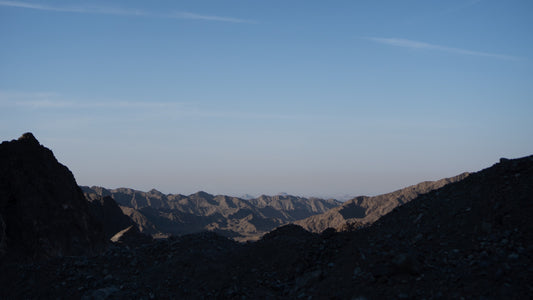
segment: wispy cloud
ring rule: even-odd
[[[388,38],[370,37],[366,39],[379,43],[392,46],[408,48],[412,49],[429,50],[441,51],[456,54],[476,56],[494,58],[498,59],[513,60],[519,60],[518,57],[506,55],[475,51],[460,48],[450,47],[432,44],[424,42],[405,39],[399,38]]]
[[[79,111],[90,112],[94,110],[99,110],[120,111],[120,113],[140,114],[144,115],[153,114],[158,118],[165,116],[169,118],[202,118],[243,119],[268,119],[282,120],[305,119],[316,119],[324,116],[284,113],[271,113],[247,111],[221,110],[216,110],[201,108],[191,103],[185,102],[137,101],[109,100],[105,101],[99,100],[67,100],[57,93],[43,92],[18,92],[0,91],[0,109],[5,111],[10,108],[20,108],[38,111],[64,111],[75,112]]]
[[[183,107],[186,104],[181,102],[133,101],[119,101],[115,100],[99,101],[91,101],[65,100],[60,94],[49,92],[20,92],[0,91],[0,107],[20,107],[34,109],[51,109],[55,108],[64,109],[95,109],[99,108],[108,109],[121,109],[125,108],[138,109],[166,109]]]
[[[110,109],[140,109],[145,111],[150,110],[163,110],[178,109],[182,107],[182,103],[152,102],[122,101],[91,102],[74,101],[55,99],[45,99],[47,98],[29,100],[25,99],[13,100],[14,99],[6,100],[0,97],[0,106],[9,107],[17,107],[33,109]]]
[[[171,17],[183,19],[199,20],[214,21],[229,22],[238,23],[254,23],[253,21],[240,19],[236,18],[226,17],[208,15],[204,15],[187,12],[177,12],[172,15],[168,15],[168,17]]]
[[[168,18],[197,20],[239,23],[254,23],[253,21],[237,18],[199,14],[188,12],[157,13],[140,10],[107,7],[81,6],[55,6],[38,4],[20,1],[0,1],[0,6],[47,11],[95,14],[97,14],[131,16],[145,17]]]

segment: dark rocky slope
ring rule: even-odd
[[[462,180],[422,195],[389,213],[370,226],[355,231],[341,232],[326,230],[321,235],[310,233],[295,225],[284,226],[266,235],[259,242],[240,244],[213,233],[203,233],[169,238],[135,246],[112,246],[104,253],[96,256],[64,257],[37,264],[5,264],[0,271],[0,286],[10,288],[0,290],[0,298],[48,298],[151,299],[185,298],[190,299],[218,298],[227,299],[499,299],[529,299],[533,291],[533,219],[533,156],[515,160],[503,160],[492,167],[473,174]]]
[[[0,254],[4,253],[10,259],[16,258],[39,259],[62,255],[78,255],[92,253],[105,245],[105,238],[101,225],[90,212],[88,204],[70,171],[58,162],[50,150],[40,145],[31,133],[26,133],[17,140],[1,143],[0,149]]]
[[[131,218],[124,214],[121,209],[117,204],[112,198],[108,196],[102,197],[96,197],[95,199],[91,199],[89,203],[89,208],[91,213],[95,218],[101,222],[106,239],[109,239],[117,233],[122,230],[131,226],[135,225]]]

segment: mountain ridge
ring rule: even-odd
[[[460,181],[468,177],[470,173],[464,172],[455,176],[434,181],[425,181],[388,193],[375,196],[359,196],[345,202],[343,204],[324,213],[308,217],[308,218],[296,221],[294,223],[303,227],[303,228],[312,232],[320,233],[328,228],[340,229],[344,226],[350,227],[350,223],[354,223],[358,226],[366,225],[375,222],[382,216],[387,214],[395,208],[404,204],[412,200],[421,195],[442,187],[451,183]]]
[[[201,191],[189,195],[177,194],[164,194],[154,189],[146,192],[129,188],[108,189],[103,187],[93,186],[81,186],[87,198],[92,199],[99,197],[110,196],[119,204],[124,214],[130,216],[137,224],[139,230],[155,237],[167,237],[171,235],[180,235],[208,230],[217,232],[240,241],[256,240],[264,234],[277,227],[287,223],[326,211],[341,204],[340,202],[330,199],[308,198],[288,195],[262,196],[248,200],[236,197],[223,195],[214,195]]]
[[[156,237],[167,237],[171,235],[179,235],[209,230],[240,241],[257,240],[264,234],[280,226],[290,223],[296,224],[311,232],[319,233],[329,228],[340,230],[352,230],[371,224],[397,207],[402,205],[421,195],[449,184],[465,179],[471,173],[465,172],[455,176],[433,181],[425,181],[388,193],[375,196],[357,196],[345,202],[341,202],[333,199],[307,198],[282,193],[272,196],[263,195],[250,199],[221,195],[214,195],[201,191],[189,195],[177,194],[164,194],[154,188],[147,192],[128,188],[107,189],[99,186],[81,186],[88,199],[105,196],[113,197],[124,213],[134,219],[140,231]]]

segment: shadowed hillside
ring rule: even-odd
[[[469,175],[469,173],[464,173],[457,176],[436,181],[428,181],[424,182],[386,194],[372,197],[360,196],[347,201],[340,206],[332,209],[322,214],[315,215],[293,223],[301,226],[309,231],[319,233],[328,228],[333,228],[339,230],[348,227],[353,224],[360,226],[366,225],[374,222],[397,207],[410,201],[421,195],[442,187],[450,183],[461,181]]]

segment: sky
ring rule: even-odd
[[[533,154],[533,1],[452,0],[448,1],[280,1],[129,1],[0,1],[0,140],[13,140],[29,131],[72,171],[79,185],[133,188],[146,191],[154,188],[166,193],[190,194],[202,190],[213,194],[252,195],[286,193],[305,196],[334,197],[381,194],[423,181],[438,179],[489,167],[501,157],[514,158]]]

